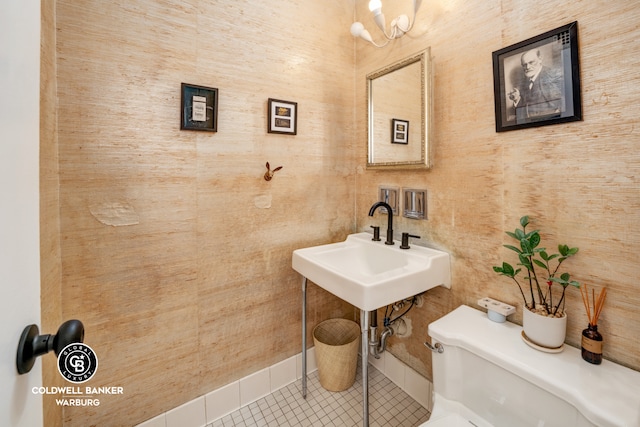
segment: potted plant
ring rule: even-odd
[[[500,275],[511,278],[518,286],[524,301],[523,324],[525,339],[539,346],[554,349],[558,348],[563,345],[566,333],[565,293],[568,286],[579,288],[580,284],[576,281],[572,280],[570,274],[566,272],[560,274],[559,269],[565,260],[577,253],[579,249],[570,247],[562,244],[558,246],[558,253],[548,253],[545,248],[539,247],[541,241],[539,230],[527,232],[526,228],[529,224],[529,216],[523,216],[520,220],[521,229],[517,228],[514,232],[505,233],[516,240],[520,245],[503,245],[518,254],[519,261],[517,265],[524,268],[515,268],[507,262],[503,262],[502,266],[494,266],[493,270]],[[518,275],[523,272],[524,286],[518,279]],[[559,285],[561,292],[558,297],[555,285]]]

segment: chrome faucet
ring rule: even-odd
[[[394,245],[393,236],[393,214],[391,206],[384,202],[380,201],[373,204],[369,212],[369,216],[373,216],[375,211],[379,207],[383,207],[387,210],[388,218],[388,225],[385,244],[388,245]]]

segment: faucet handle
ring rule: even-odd
[[[410,237],[415,238],[420,238],[420,236],[410,234],[405,232],[406,233],[402,233],[402,237],[400,249],[410,249],[409,243],[409,239]]]
[[[380,227],[378,226],[370,226],[373,230],[373,236],[372,240],[375,241],[380,241]]]

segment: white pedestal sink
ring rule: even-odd
[[[437,286],[444,286],[450,289],[450,257],[448,253],[433,249],[414,245],[409,249],[400,249],[400,241],[393,245],[386,245],[383,241],[374,242],[370,233],[351,234],[342,242],[300,249],[293,252],[292,265],[294,270],[311,280],[319,286],[362,310],[370,311],[393,303],[420,293]]]
[[[303,395],[306,399],[306,295],[307,279],[311,280],[319,286],[355,306],[361,310],[363,394],[363,426],[368,427],[368,348],[369,312],[379,308],[418,294],[437,286],[451,287],[450,256],[446,252],[414,245],[409,249],[400,249],[400,242],[396,241],[394,245],[387,245],[381,241],[372,241],[372,236],[367,233],[356,233],[348,236],[344,242],[330,244],[294,250],[292,260],[292,267],[303,276],[302,285],[302,347],[302,383]]]

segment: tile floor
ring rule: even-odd
[[[206,426],[209,427],[342,427],[356,427],[362,425],[362,379],[360,366],[358,366],[356,381],[352,387],[342,392],[328,392],[320,385],[317,371],[309,374],[307,383],[308,391],[306,401],[301,394],[301,380],[297,381]],[[430,413],[373,366],[369,365],[369,391],[370,427],[411,427],[418,426],[429,419]]]

